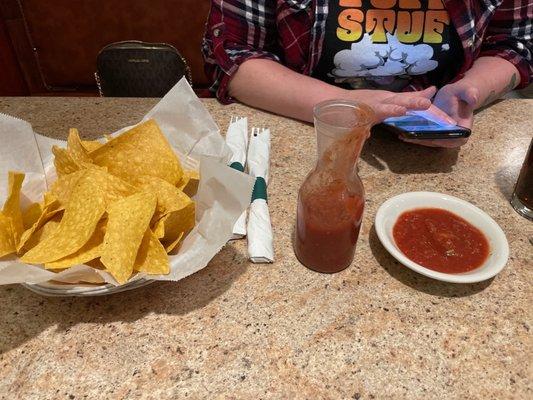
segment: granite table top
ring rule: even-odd
[[[203,270],[179,282],[159,282],[133,291],[97,298],[44,298],[18,285],[0,286],[0,399],[138,399],[142,398],[307,399],[444,399],[529,398],[533,397],[532,310],[533,224],[515,213],[508,202],[532,135],[533,100],[504,100],[478,113],[470,141],[459,150],[432,149],[403,143],[385,133],[375,133],[364,147],[359,166],[367,196],[364,220],[353,265],[341,273],[326,276],[307,270],[296,261],[291,244],[297,189],[314,162],[316,145],[312,126],[239,105],[222,106],[212,99],[204,103],[224,131],[232,115],[248,116],[250,126],[268,126],[272,132],[271,183],[269,189],[269,202],[275,238],[276,262],[268,266],[248,263],[245,240],[229,243]],[[505,269],[496,277],[483,283],[460,285],[435,281],[412,272],[395,261],[380,244],[372,223],[379,204],[398,193],[420,190],[436,191],[455,195],[480,207],[500,224],[510,244],[510,259]],[[156,103],[156,99],[65,98],[0,98],[0,111],[32,122],[34,130],[45,135],[65,138],[70,127],[77,127],[84,138],[93,138],[136,122]]]

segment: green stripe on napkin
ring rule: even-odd
[[[231,164],[230,163],[230,167],[241,172],[244,172],[244,166],[240,163],[236,161]]]
[[[252,202],[255,200],[259,199],[263,199],[267,202],[267,187],[265,179],[262,177],[257,177],[254,186],[252,194]]]

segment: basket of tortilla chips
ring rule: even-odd
[[[39,175],[39,162],[20,165],[14,155],[26,136],[9,137],[13,125],[20,130],[28,129],[22,122],[6,116],[0,117],[0,135],[7,144],[1,149],[12,158],[0,164],[6,185],[3,205],[0,211],[0,283],[23,283],[33,290],[48,295],[99,295],[138,287],[156,280],[178,280],[204,267],[231,236],[233,223],[249,202],[253,183],[251,179],[226,167],[227,149],[211,118],[186,82],[180,81],[140,123],[98,141],[83,141],[76,129],[70,129],[66,146],[52,143],[49,139],[36,135],[34,139],[42,169]],[[173,107],[182,110],[171,115],[167,111]],[[26,182],[24,166],[30,170]]]

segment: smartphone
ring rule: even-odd
[[[456,125],[442,124],[421,114],[412,114],[399,117],[392,117],[384,120],[382,125],[386,128],[392,130],[406,138],[413,139],[446,139],[465,138],[471,135],[471,130],[467,128]]]

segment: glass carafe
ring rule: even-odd
[[[334,273],[347,268],[353,260],[364,208],[364,188],[357,172],[357,163],[362,147],[370,132],[370,128],[375,118],[372,109],[364,104],[339,100],[333,100],[319,103],[314,110],[314,121],[317,138],[318,156],[316,166],[307,176],[298,193],[297,216],[294,243],[295,253],[300,262],[310,269],[325,273]]]

